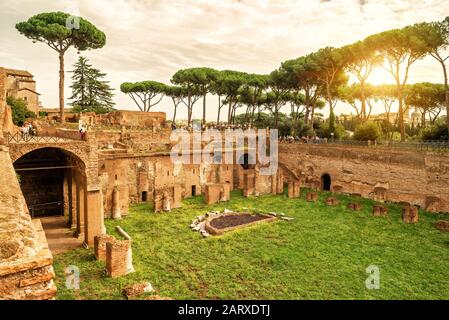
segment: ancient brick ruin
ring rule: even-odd
[[[449,212],[449,195],[446,190],[449,179],[448,155],[435,152],[329,145],[279,144],[279,169],[271,175],[261,175],[261,163],[225,164],[182,164],[171,161],[170,153],[173,143],[170,139],[171,129],[166,125],[164,113],[140,113],[121,111],[99,116],[94,114],[73,115],[73,121],[83,120],[90,125],[87,139],[81,140],[77,130],[47,126],[44,122],[35,124],[40,136],[53,138],[25,142],[3,139],[16,133],[4,100],[4,88],[0,87],[0,124],[2,133],[0,149],[1,184],[0,201],[0,296],[9,299],[52,299],[55,295],[51,255],[39,219],[39,205],[53,203],[67,219],[76,236],[84,240],[85,246],[94,246],[96,258],[104,261],[110,277],[122,276],[128,272],[127,259],[131,245],[131,240],[117,240],[105,235],[104,218],[125,218],[132,203],[153,203],[155,212],[168,212],[181,206],[183,199],[203,194],[206,205],[230,200],[232,190],[241,189],[244,196],[255,197],[265,194],[282,195],[287,187],[288,198],[298,198],[302,187],[370,198],[379,202],[406,202],[411,205],[404,208],[404,223],[415,223],[419,220],[416,206],[432,212]],[[374,216],[387,216],[386,207],[376,206],[373,211]],[[317,192],[308,192],[306,200],[312,202],[319,201]],[[52,168],[51,174],[30,170],[38,166]],[[339,205],[339,200],[330,195],[325,204],[332,206]],[[350,209],[361,210],[359,205],[355,200]],[[237,151],[232,151],[232,157],[237,158]],[[14,170],[20,175],[20,185]]]
[[[367,198],[382,202],[387,201],[399,203],[406,202],[431,212],[449,212],[449,194],[447,190],[447,184],[449,180],[449,169],[448,154],[430,151],[402,150],[378,147],[371,147],[335,145],[287,144],[279,144],[279,161],[303,178],[302,182],[304,187],[314,188],[352,195],[357,194]]]

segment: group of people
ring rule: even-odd
[[[323,142],[326,143],[328,139],[324,138],[323,139],[318,136],[311,137],[307,136],[302,136],[301,138],[297,136],[296,137],[290,136],[283,136],[279,138],[280,143],[281,142],[292,143],[303,143],[307,144],[309,143],[314,144],[318,144]]]
[[[25,139],[29,139],[30,136],[35,136],[36,134],[36,130],[32,124],[33,123],[28,122],[24,122],[21,128],[22,138]]]

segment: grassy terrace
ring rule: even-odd
[[[104,276],[104,263],[95,261],[93,250],[78,249],[55,257],[55,269],[57,276],[58,299],[123,299],[121,292],[124,286],[143,281],[150,281],[159,295],[179,299],[449,299],[449,279],[447,275],[449,256],[449,235],[438,231],[434,225],[440,216],[421,212],[419,225],[406,225],[401,222],[400,207],[389,205],[389,218],[376,218],[371,215],[373,201],[363,200],[364,209],[359,212],[351,212],[345,208],[350,199],[344,196],[337,196],[342,201],[339,207],[327,207],[322,203],[328,194],[322,192],[319,203],[306,203],[304,189],[301,199],[289,199],[285,196],[267,196],[245,199],[239,191],[232,193],[232,202],[211,206],[202,205],[202,197],[185,200],[182,207],[169,213],[152,214],[151,205],[139,205],[132,207],[130,215],[121,221],[106,221],[108,232],[117,236],[113,228],[119,224],[133,237],[133,259],[136,272],[120,279],[111,279]],[[265,212],[282,212],[296,219],[290,222],[282,221],[259,225],[217,237],[202,238],[200,234],[190,230],[189,225],[194,217],[212,210],[225,208],[239,210],[253,209]],[[77,265],[81,272],[81,288],[79,292],[68,291],[65,287],[64,268],[69,265]],[[381,290],[369,290],[365,289],[366,269],[371,264],[378,265],[381,273]]]

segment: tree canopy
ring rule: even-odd
[[[60,119],[61,123],[65,121],[64,112],[64,54],[70,47],[74,47],[79,51],[101,48],[106,44],[106,35],[91,23],[82,17],[75,17],[67,13],[61,12],[50,12],[48,13],[41,13],[34,16],[25,21],[16,24],[16,28],[21,34],[35,42],[41,42],[46,44],[58,53],[59,59],[59,97]]]
[[[165,93],[166,85],[160,82],[154,81],[144,81],[132,83],[128,82],[122,83],[120,88],[122,92],[126,94],[131,97],[141,111],[145,112],[149,112],[151,108],[160,103]]]

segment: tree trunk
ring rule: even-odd
[[[399,107],[398,111],[399,115],[399,123],[401,138],[401,142],[405,142],[405,133],[404,116],[403,103],[402,90],[400,89],[398,89],[398,95]]]
[[[219,125],[220,119],[220,115],[222,106],[221,103],[221,98],[219,94],[218,99],[218,107],[217,122],[217,126]]]
[[[231,122],[232,108],[232,98],[229,98],[229,102],[228,115],[228,124],[229,126]]]
[[[177,111],[177,105],[175,104],[174,110],[173,121],[172,119],[172,124],[175,124]]]
[[[365,88],[365,82],[363,81],[360,82],[361,98],[361,114],[362,120],[363,122],[367,120],[366,109],[366,105]]]
[[[64,104],[64,57],[64,53],[60,51],[59,56],[59,101],[60,117],[60,121],[61,123],[65,123]]]
[[[308,90],[305,90],[305,105],[306,109],[305,116],[305,125],[308,125],[309,123],[310,109],[310,99]]]
[[[191,95],[189,91],[188,98],[188,126],[192,125],[191,124],[192,119],[190,118],[192,118],[192,114],[191,99]]]
[[[449,87],[448,80],[447,69],[444,61],[441,62],[443,69],[444,76],[445,94],[446,113],[447,128],[448,130],[448,136],[449,134]]]
[[[203,130],[204,130],[206,126],[206,97],[207,93],[205,93],[203,97],[203,112],[202,127],[201,125],[202,129]]]

